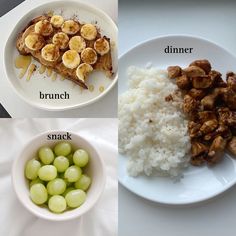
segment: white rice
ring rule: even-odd
[[[168,79],[167,72],[162,70],[158,70],[155,68],[147,68],[145,69],[131,66],[128,70],[128,85],[129,89],[119,97],[119,107],[118,111],[119,119],[119,152],[123,154],[129,158],[127,167],[128,175],[135,176],[142,174],[150,175],[154,173],[158,175],[179,176],[182,172],[184,167],[188,166],[189,158],[190,143],[187,128],[187,121],[178,106],[178,102],[166,102],[164,98],[176,90],[177,86]]]

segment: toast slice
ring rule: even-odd
[[[110,39],[105,36],[101,36],[99,30],[96,26],[89,24],[82,24],[75,20],[65,20],[60,16],[54,16],[42,15],[30,21],[29,23],[18,36],[16,43],[16,47],[21,55],[32,55],[35,59],[48,68],[50,68],[64,77],[72,81],[87,90],[86,79],[88,74],[95,70],[103,71],[107,77],[111,78],[113,74],[111,50]]]

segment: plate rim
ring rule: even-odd
[[[200,203],[205,202],[218,196],[222,194],[231,188],[236,184],[236,176],[235,179],[231,182],[230,182],[217,191],[204,197],[200,197],[200,198],[196,200],[192,200],[175,202],[171,201],[159,200],[149,196],[145,196],[133,188],[129,188],[125,183],[125,181],[121,177],[119,173],[120,165],[120,159],[118,162],[118,182],[127,190],[140,197],[149,201],[168,206],[185,206],[194,205]],[[207,43],[213,44],[214,46],[218,47],[226,53],[232,56],[235,60],[236,62],[236,56],[220,45],[216,43],[205,38],[190,34],[167,34],[160,36],[156,37],[152,37],[148,39],[142,41],[136,44],[132,47],[131,47],[123,53],[118,57],[118,62],[123,59],[126,55],[144,45],[160,39],[170,38],[175,38],[175,37],[179,38],[183,38],[196,39],[204,42]],[[118,152],[118,158],[124,158],[126,157]],[[118,90],[118,98],[120,94],[121,94],[119,88]],[[118,118],[119,120],[119,115]]]
[[[235,58],[236,61],[236,55],[233,54],[226,49],[224,47],[217,43],[208,39],[207,38],[192,34],[166,34],[164,35],[151,37],[147,39],[141,41],[137,43],[133,46],[129,48],[118,57],[118,60],[121,60],[125,55],[139,47],[145,45],[143,44],[149,43],[156,40],[161,39],[169,38],[173,37],[183,37],[200,40],[214,45],[221,48],[223,50]]]
[[[63,3],[67,4],[70,3],[88,7],[102,15],[112,25],[114,31],[118,36],[118,28],[116,24],[108,14],[99,8],[91,4],[90,3],[72,0],[56,0],[58,1],[49,2],[40,4],[35,7],[34,7],[29,10],[22,16],[20,18],[17,23],[12,29],[5,43],[4,50],[4,57],[3,62],[4,66],[4,70],[6,77],[6,79],[15,92],[15,93],[19,97],[25,102],[31,106],[35,108],[38,108],[42,110],[51,111],[62,111],[71,110],[73,109],[85,107],[98,101],[109,93],[114,88],[117,83],[118,79],[118,67],[117,69],[114,73],[114,78],[110,79],[113,81],[111,83],[104,92],[93,98],[85,102],[79,104],[71,105],[65,105],[62,107],[55,107],[54,105],[50,106],[33,102],[29,99],[22,95],[12,83],[9,77],[9,74],[7,69],[7,65],[6,57],[8,45],[13,33],[17,27],[19,23],[20,23],[26,19],[28,15],[39,8],[44,7],[48,5],[55,5]],[[118,63],[118,57],[117,59],[117,65]],[[117,41],[116,43],[116,48],[117,46]],[[118,47],[117,50],[118,52]]]

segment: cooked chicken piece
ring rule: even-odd
[[[236,112],[235,111],[231,111],[230,114],[230,116],[229,116],[227,121],[228,125],[232,128],[236,128]]]
[[[191,161],[190,161],[192,165],[198,166],[202,165],[205,161],[205,158],[208,152],[208,147],[202,143],[195,141],[193,143],[192,141],[191,150]]]
[[[212,93],[219,96],[219,95],[223,95],[227,90],[227,88],[223,87],[218,87],[220,88],[216,87],[218,88],[214,88]]]
[[[191,115],[191,113],[198,111],[199,105],[199,101],[198,101],[187,94],[184,97],[183,107],[183,111],[187,114]]]
[[[197,77],[193,77],[192,80],[192,84],[194,88],[199,89],[203,89],[211,87],[213,80],[212,82],[211,76],[206,75],[206,76]]]
[[[211,132],[217,128],[218,126],[218,121],[216,119],[212,119],[212,120],[205,121],[201,127],[200,130],[203,134],[207,134]]]
[[[224,93],[223,95],[223,99],[229,108],[229,109],[236,110],[236,92],[233,90],[229,88],[227,88]]]
[[[204,70],[207,75],[211,70],[211,65],[208,60],[195,60],[197,61],[193,61],[189,66],[196,66]]]
[[[234,72],[230,71],[226,73],[226,78],[227,80],[230,76],[234,76],[236,74]]]
[[[214,164],[218,162],[222,159],[224,152],[224,150],[226,146],[226,140],[224,140],[221,136],[217,136],[213,141],[209,149],[208,155],[206,159],[209,164]]]
[[[189,121],[188,125],[188,129],[189,135],[191,139],[193,138],[197,138],[201,136],[202,136],[202,132],[200,131],[201,125],[200,123],[197,123],[193,121]]]
[[[192,88],[188,93],[190,96],[198,100],[202,99],[206,94],[206,91],[205,90]]]
[[[216,119],[217,119],[215,112],[211,111],[200,111],[198,114],[199,119],[200,123],[203,123],[209,120]]]
[[[232,137],[232,133],[228,126],[223,125],[221,124],[216,130],[212,132],[207,134],[204,136],[204,140],[209,141],[214,139],[218,136],[222,136],[225,140],[230,140]]]
[[[235,127],[236,129],[236,112],[234,111],[229,111],[231,110],[227,107],[220,107],[222,108],[218,108],[217,110],[219,122],[221,124],[222,124],[232,127],[230,128]]]
[[[191,78],[196,77],[200,77],[205,75],[205,71],[199,67],[197,66],[190,66],[184,69],[183,70],[183,74],[184,74],[189,77]]]
[[[230,126],[231,128],[236,127],[236,112],[234,111],[229,111],[231,110],[227,107],[222,107],[217,109],[219,123],[222,124],[227,125],[225,126]]]
[[[208,110],[212,110],[214,107],[216,99],[218,95],[217,95],[213,93],[211,94],[210,94],[206,96],[201,100],[201,104],[203,105],[204,109]]]
[[[226,87],[227,85],[225,81],[223,80],[221,76],[223,75],[219,72],[214,70],[212,70],[211,72],[210,70],[209,76],[211,76],[212,82],[215,87]]]
[[[194,166],[201,166],[202,165],[207,161],[205,160],[206,154],[203,154],[195,157],[191,157],[190,163]]]
[[[230,116],[231,111],[230,111],[228,107],[222,107],[217,109],[218,119],[220,124],[228,125],[228,119]]]
[[[169,66],[167,69],[168,73],[168,77],[171,79],[177,78],[177,77],[181,76],[182,72],[182,71],[181,67],[177,66]]]
[[[227,148],[232,154],[236,156],[236,136],[234,136],[229,143],[228,142]]]
[[[216,80],[221,79],[222,74],[219,72],[215,70],[211,70],[209,73],[210,76],[212,77],[213,81],[218,81]]]
[[[194,141],[192,142],[191,151],[191,155],[192,157],[196,157],[202,154],[204,154],[208,152],[208,147],[204,144],[198,141]]]
[[[233,90],[235,93],[236,91],[236,74],[235,74],[228,76],[226,80],[227,80],[227,84],[229,88]]]
[[[217,98],[222,94],[224,94],[225,90],[225,88],[215,88],[215,89],[201,100],[201,101],[202,106],[203,104],[204,110],[211,110],[213,109]]]
[[[185,90],[190,88],[191,86],[191,82],[189,78],[185,75],[184,75],[177,77],[176,82],[176,83],[178,87],[179,88]]]

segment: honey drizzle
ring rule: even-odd
[[[48,77],[51,77],[52,73],[53,72],[51,68],[47,68],[47,69],[46,73]]]
[[[54,81],[57,79],[57,73],[55,71],[52,75],[51,79]]]
[[[27,56],[19,55],[15,60],[15,67],[19,69],[21,69],[20,72],[19,77],[20,79],[23,78],[27,71],[30,64],[31,64],[31,60],[32,60],[31,56]]]
[[[39,73],[42,74],[46,71],[46,67],[43,65],[41,65],[39,69]]]
[[[94,85],[89,85],[88,89],[89,89],[90,92],[93,92],[94,90]]]
[[[102,93],[104,90],[104,86],[100,86],[99,89],[100,92]]]
[[[26,79],[28,82],[30,80],[32,75],[36,68],[36,65],[35,64],[31,64],[29,68],[28,73]]]

